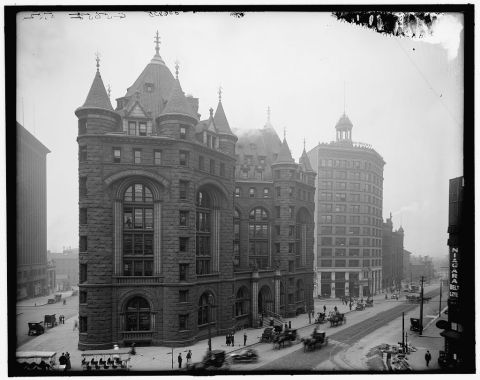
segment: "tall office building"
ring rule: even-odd
[[[382,215],[383,193],[383,174],[384,160],[370,145],[352,141],[352,123],[344,113],[336,124],[336,140],[329,143],[320,143],[308,153],[309,157],[314,169],[318,174],[317,179],[315,201],[316,205],[315,220],[316,229],[315,233],[316,239],[315,249],[316,295],[323,297],[360,296],[367,296],[376,292],[381,288],[382,280]]]
[[[17,299],[29,298],[48,294],[47,253],[47,229],[46,156],[50,151],[36,138],[21,125],[17,122],[17,241]]]

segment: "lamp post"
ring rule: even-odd
[[[207,313],[208,319],[208,344],[209,354],[212,350],[211,343],[211,311],[212,307],[214,307],[213,303],[214,301],[213,295],[210,293],[208,296],[207,302],[207,306],[208,314]]]

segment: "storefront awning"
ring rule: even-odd
[[[440,335],[448,339],[456,340],[460,340],[461,339],[461,335],[459,332],[452,330],[445,330],[441,332]]]

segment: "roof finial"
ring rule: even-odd
[[[157,30],[154,42],[155,42],[155,45],[156,55],[159,55],[159,49],[160,39],[159,35],[158,30]]]
[[[306,141],[305,136],[303,140],[304,146],[304,152],[306,148]]]
[[[96,61],[97,73],[99,70],[100,63],[99,65],[100,59],[100,53],[98,51],[95,53],[96,59]]]
[[[110,99],[111,91],[111,87],[109,83],[108,86],[107,90],[109,99]]]
[[[179,66],[179,62],[177,59],[175,62],[175,68],[176,78],[178,81]]]
[[[267,110],[267,122],[270,123],[271,110],[269,105],[268,107]]]
[[[284,141],[286,138],[286,127],[284,127]]]
[[[213,116],[213,109],[211,106],[209,110],[210,114],[210,118],[214,117]]]
[[[218,93],[219,97],[219,102],[221,102],[222,98],[222,88],[220,85],[219,87]]]

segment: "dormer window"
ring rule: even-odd
[[[144,88],[145,88],[145,92],[150,93],[152,93],[154,88],[154,85],[151,83],[145,83]]]
[[[146,123],[139,123],[139,135],[142,136],[146,136],[147,134],[147,128]]]
[[[216,148],[216,139],[213,135],[212,138],[212,148]]]
[[[208,134],[207,135],[207,146],[210,147],[212,146],[212,136]]]
[[[134,122],[129,122],[128,124],[129,128],[128,133],[130,135],[136,135],[136,123]]]

